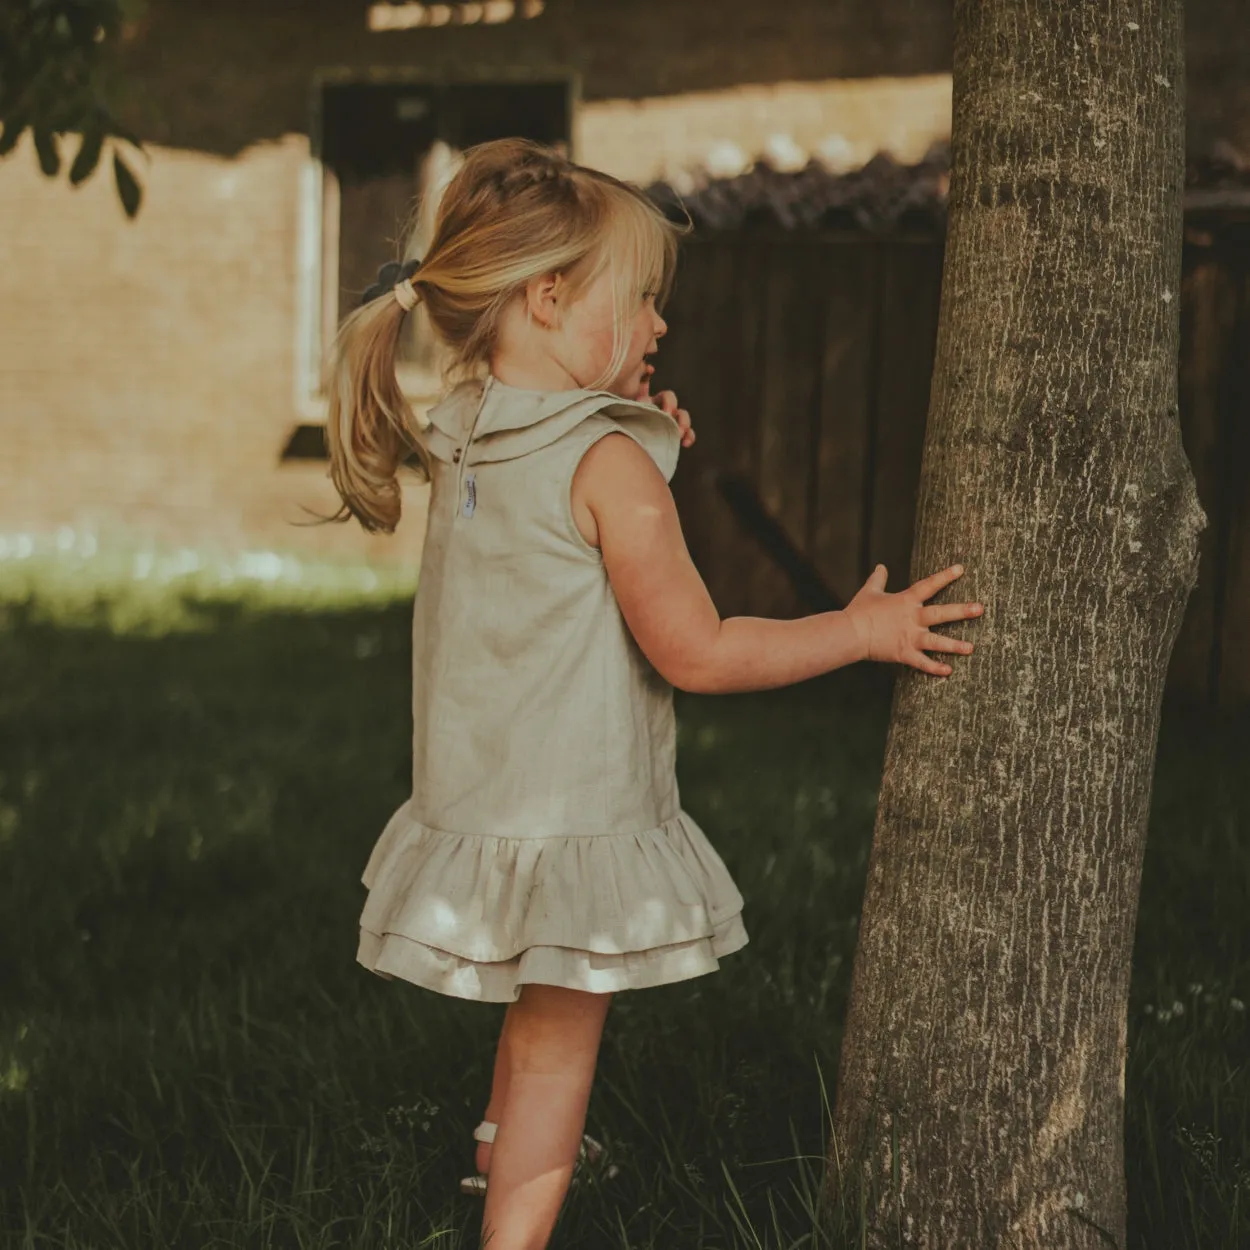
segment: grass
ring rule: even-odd
[[[501,1007],[460,1002],[370,976],[354,962],[362,864],[385,819],[408,793],[408,603],[387,587],[316,582],[319,598],[201,582],[183,572],[148,590],[120,589],[47,575],[0,581],[0,985],[0,1239],[5,1247],[111,1250],[183,1247],[474,1247],[480,1207],[456,1193],[484,1102]],[[616,999],[590,1118],[624,1165],[613,1185],[577,1189],[554,1244],[581,1247],[813,1247],[810,1218],[823,1148],[822,1083],[832,1089],[888,716],[888,677],[862,666],[781,695],[680,700],[682,794],[744,888],[751,944],[707,978]],[[1250,717],[1195,717],[1167,708],[1157,767],[1131,1006],[1127,1104],[1132,1246],[1170,1250],[1250,1246],[1250,1030],[1240,1002],[1250,998]]]

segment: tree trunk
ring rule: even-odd
[[[956,0],[952,182],[939,334],[922,470],[911,580],[961,561],[968,570],[938,601],[983,600],[986,618],[948,630],[978,645],[946,681],[904,668],[898,674],[840,1073],[830,1183],[864,1222],[867,1246],[1087,1248],[1124,1245],[1123,1098],[1129,968],[1165,671],[1197,569],[1197,536],[1205,524],[1181,441],[1176,399],[1183,170],[1183,54],[1180,1]]]

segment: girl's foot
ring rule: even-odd
[[[478,1143],[475,1159],[478,1175],[462,1178],[459,1190],[466,1195],[484,1197],[486,1193],[491,1151],[498,1125],[484,1119],[474,1131],[474,1138]],[[588,1135],[583,1135],[573,1182],[588,1173],[599,1179],[613,1179],[620,1169],[614,1164],[606,1162],[607,1154],[604,1145]]]
[[[484,1119],[474,1131],[473,1136],[478,1143],[475,1156],[477,1175],[463,1178],[460,1182],[460,1192],[472,1196],[484,1197],[486,1192],[491,1150],[497,1130],[497,1124]]]

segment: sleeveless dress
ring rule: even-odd
[[[675,469],[681,440],[675,422],[655,406],[596,391],[542,392],[511,387],[492,377],[460,384],[429,413],[430,426],[421,436],[431,460],[431,505],[413,614],[413,793],[386,824],[367,861],[357,960],[369,970],[461,998],[507,1003],[532,982],[609,993],[679,981],[714,971],[721,957],[746,945],[741,896],[719,855],[679,802],[672,689],[648,663],[625,625],[599,553],[577,531],[569,498],[574,471],[586,451],[607,433],[624,432],[648,452],[669,481]]]

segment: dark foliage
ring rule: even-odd
[[[62,166],[58,137],[70,133],[81,135],[80,147],[69,169],[70,183],[77,185],[93,174],[107,142],[112,151],[114,178],[123,207],[130,218],[138,212],[142,190],[117,141],[140,147],[139,139],[124,126],[115,113],[108,86],[114,48],[121,34],[128,6],[121,0],[6,0],[0,7],[0,157],[9,154],[29,128],[43,174],[58,177]]]

